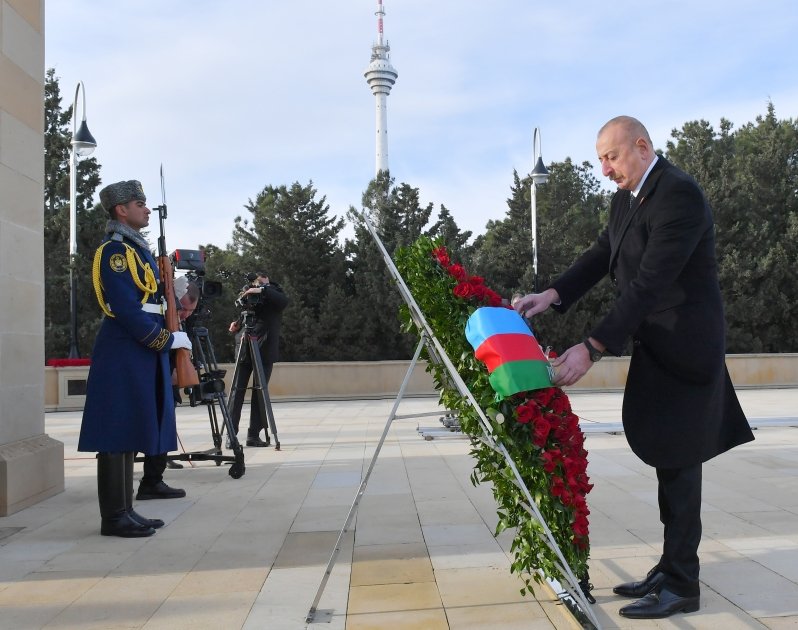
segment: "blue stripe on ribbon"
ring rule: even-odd
[[[479,307],[468,319],[465,332],[468,341],[475,350],[488,338],[497,334],[522,334],[530,336],[534,336],[525,320],[514,310],[502,307]]]

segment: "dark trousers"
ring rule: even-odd
[[[229,404],[230,413],[235,431],[238,431],[245,393],[251,375],[254,369],[252,361],[248,357],[241,361],[237,377],[237,382],[232,384],[236,391]],[[248,437],[257,437],[263,428],[268,432],[267,418],[261,417],[260,408],[256,394],[254,389],[251,398],[251,405]],[[261,354],[264,374],[262,386],[264,390],[268,391],[268,385],[274,364]]]
[[[163,476],[167,463],[167,452],[159,455],[145,455],[143,463],[143,475],[141,481],[142,485],[154,485],[163,480]]]
[[[667,577],[663,587],[678,595],[685,597],[699,595],[699,568],[698,547],[701,539],[702,529],[701,518],[702,464],[688,467],[672,469],[657,468],[660,519],[664,527],[663,551],[658,567]]]

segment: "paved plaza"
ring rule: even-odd
[[[510,574],[509,533],[493,538],[497,515],[489,486],[471,486],[468,441],[448,431],[428,441],[419,436],[419,427],[439,427],[440,411],[434,398],[403,399],[399,416],[429,412],[431,416],[395,419],[322,596],[314,623],[305,620],[346,517],[393,406],[394,400],[359,400],[274,403],[282,450],[246,448],[246,474],[238,480],[227,475],[227,466],[204,461],[166,472],[167,482],[188,491],[184,499],[135,502],[144,516],[163,518],[167,525],[149,539],[120,539],[99,536],[95,459],[76,450],[80,412],[48,413],[45,430],[65,445],[66,491],[0,521],[0,628],[12,630],[47,628],[252,629],[510,629],[578,628],[572,616],[547,587],[537,587],[535,597],[520,596],[521,581]],[[749,389],[738,392],[755,430],[756,441],[717,458],[705,465],[701,611],[660,621],[627,621],[616,614],[625,601],[612,594],[613,584],[642,577],[656,561],[661,539],[654,472],[632,455],[619,428],[621,394],[570,392],[572,405],[586,431],[591,481],[591,577],[597,602],[593,608],[603,628],[692,628],[733,630],[739,628],[798,628],[798,403],[798,389]],[[178,431],[186,452],[211,447],[207,408],[178,408]]]

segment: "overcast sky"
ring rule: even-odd
[[[445,204],[461,228],[483,233],[486,221],[504,217],[514,168],[523,176],[531,170],[533,129],[540,127],[544,162],[595,160],[596,130],[612,116],[629,113],[647,125],[656,147],[664,149],[672,129],[702,118],[718,129],[721,116],[740,126],[764,114],[771,100],[779,118],[796,118],[798,111],[798,4],[793,0],[676,0],[654,3],[625,0],[612,2],[509,0],[385,0],[385,32],[399,77],[388,100],[389,166],[394,180],[419,188],[423,203]],[[152,207],[160,203],[159,167],[163,163],[169,212],[167,233],[169,249],[228,244],[236,215],[249,216],[243,206],[266,186],[312,182],[333,213],[342,217],[350,205],[360,207],[361,196],[375,170],[375,102],[363,75],[376,37],[376,0],[168,0],[48,0],[46,4],[46,63],[60,79],[64,109],[71,105],[79,79],[85,83],[88,126],[96,139],[103,185],[123,179],[141,179]]]

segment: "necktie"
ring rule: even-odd
[[[634,194],[631,192],[630,191],[629,200],[629,207],[630,211],[631,209],[634,205],[636,199]]]

